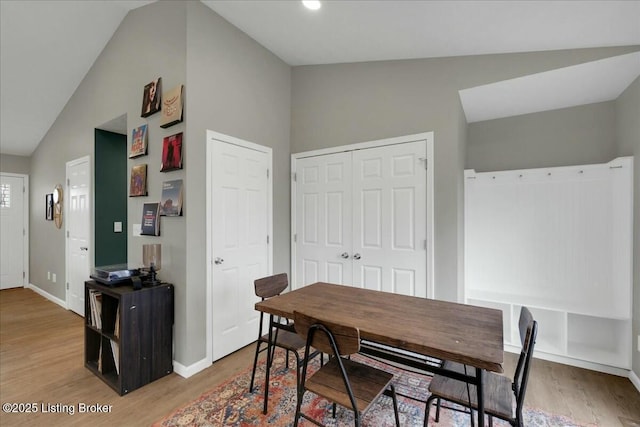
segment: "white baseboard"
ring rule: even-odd
[[[38,287],[30,283],[25,287],[32,290],[47,299],[57,304],[65,309],[68,309],[66,301],[60,299],[52,295]]]
[[[185,366],[174,360],[173,363],[174,372],[183,377],[188,378],[209,367],[212,365],[212,362],[206,358],[205,358],[189,366]]]
[[[640,379],[636,373],[632,370],[631,370],[629,374],[629,378],[632,383],[636,388],[640,393]]]

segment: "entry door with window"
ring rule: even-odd
[[[210,188],[211,212],[212,281],[211,285],[212,305],[212,355],[214,361],[254,341],[258,328],[259,314],[253,306],[259,299],[255,296],[254,280],[269,275],[271,271],[271,173],[271,149],[212,132],[208,140],[210,156],[209,165],[211,176]]]
[[[427,296],[427,186],[426,159],[426,140],[325,155],[299,158],[295,163],[295,225],[294,229],[295,271],[295,288],[319,281],[351,285],[364,288],[423,297]]]
[[[2,174],[0,182],[0,223],[1,227],[0,250],[0,289],[5,289],[25,286],[26,264],[25,250],[27,243],[26,239],[25,208],[25,181],[26,177],[12,174]]]

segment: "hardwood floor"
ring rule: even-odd
[[[50,302],[31,290],[20,288],[0,291],[0,403],[35,403],[39,412],[28,414],[0,413],[0,426],[31,426],[38,425],[63,426],[105,425],[148,426],[251,364],[254,346],[249,346],[217,362],[205,370],[187,379],[172,374],[121,397],[83,366],[84,342],[83,318]],[[570,417],[579,422],[609,427],[623,426],[620,418],[640,421],[640,394],[628,379],[535,359],[525,405]],[[109,413],[79,413],[78,409],[81,404],[106,406],[111,408]],[[512,374],[516,361],[515,355],[506,353],[505,372]],[[42,404],[50,408],[50,412],[42,414]],[[70,406],[76,412],[72,415],[64,411]],[[56,408],[63,412],[53,412]]]

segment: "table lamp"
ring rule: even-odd
[[[150,275],[150,281],[149,283],[153,286],[157,285],[161,283],[156,276],[156,272],[161,269],[161,244],[143,244],[143,264],[145,268],[149,271]]]

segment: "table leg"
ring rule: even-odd
[[[483,382],[483,376],[484,370],[480,368],[476,368],[477,389],[478,419],[478,427],[484,427],[484,403]]]

